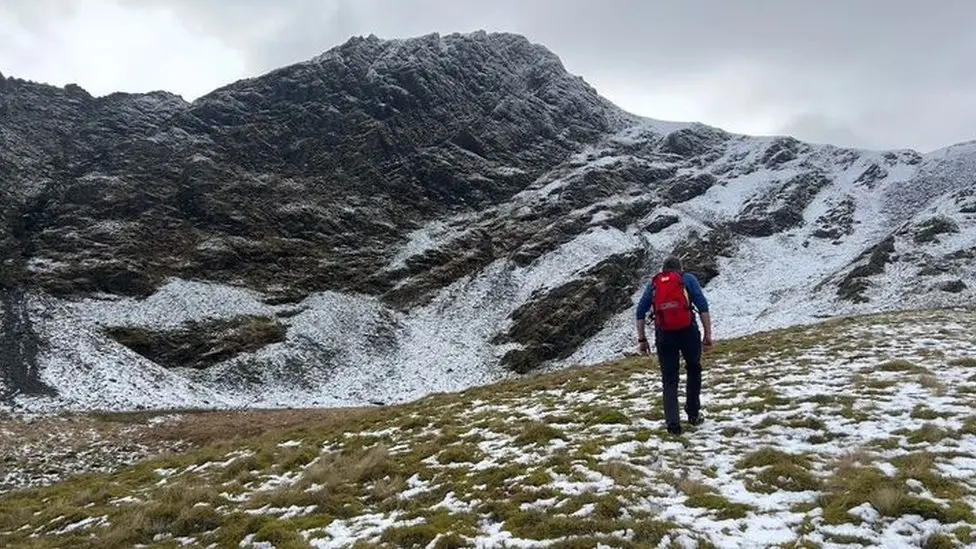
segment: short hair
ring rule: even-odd
[[[676,256],[669,256],[664,260],[663,265],[663,270],[668,271],[682,271],[682,263],[680,259]]]

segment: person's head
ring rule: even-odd
[[[662,267],[662,271],[682,271],[682,263],[680,259],[676,256],[668,256],[664,261]]]

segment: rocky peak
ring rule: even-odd
[[[571,155],[621,126],[626,116],[577,77],[568,74],[555,54],[516,35],[480,32],[399,40],[357,37],[316,58],[222,87],[189,104],[169,93],[113,94],[95,99],[82,90],[21,82],[3,94],[6,111],[0,126],[0,137],[7,146],[0,154],[0,167],[13,179],[13,188],[28,189],[3,212],[7,227],[17,219],[18,229],[0,240],[23,267],[33,263],[38,286],[57,294],[99,291],[150,293],[168,276],[201,277],[244,284],[264,291],[276,286],[300,294],[326,289],[381,293],[396,281],[377,275],[404,242],[406,233],[440,216],[480,210],[503,202]]]

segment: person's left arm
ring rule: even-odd
[[[700,316],[703,329],[703,345],[706,347],[711,347],[713,343],[713,334],[708,302],[696,276],[690,273],[686,273],[684,277],[689,296]]]

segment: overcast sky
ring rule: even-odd
[[[409,37],[433,32],[504,31],[520,33],[554,51],[572,73],[580,75],[606,97],[632,112],[659,119],[703,122],[732,131],[756,134],[789,134],[805,140],[871,148],[912,148],[925,151],[976,138],[976,4],[970,0],[423,0],[2,0],[0,7],[0,73],[59,85],[75,82],[97,96],[116,91],[170,90],[189,100],[234,80],[307,59],[358,35],[375,34],[382,38]]]

